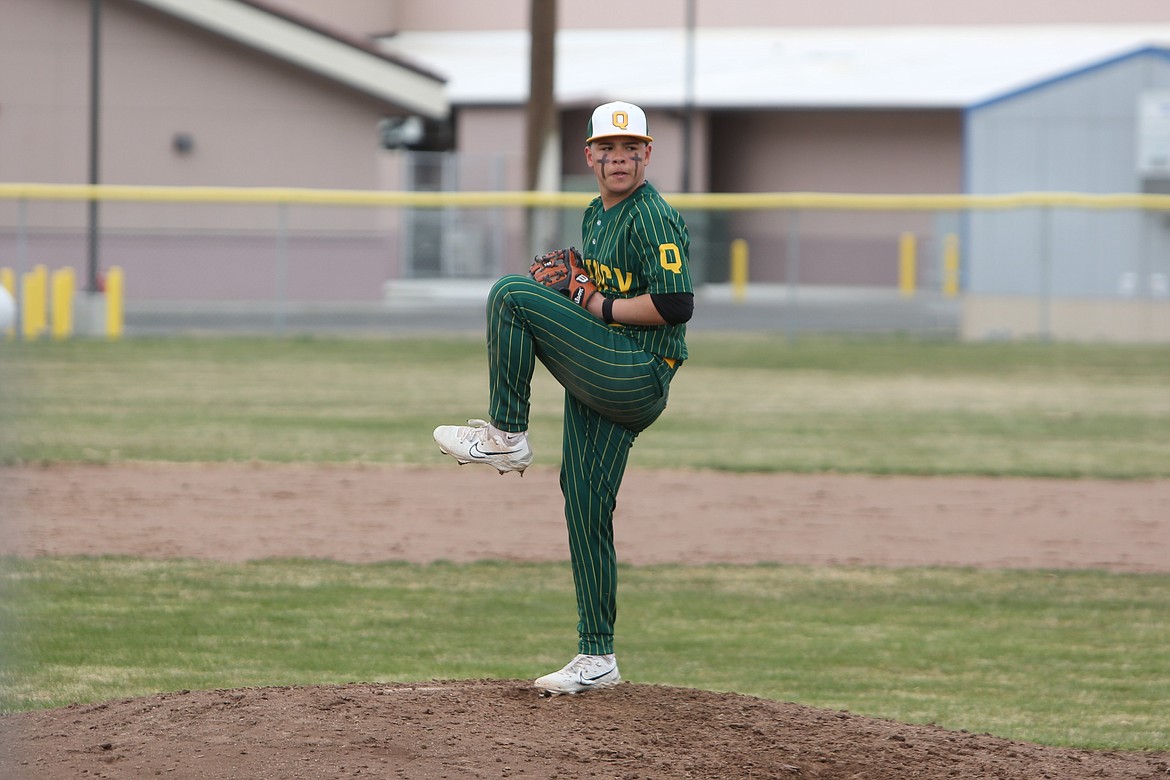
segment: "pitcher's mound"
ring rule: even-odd
[[[6,716],[0,722],[7,748],[0,752],[0,776],[12,780],[52,780],[82,777],[136,778],[143,777],[294,780],[300,778],[525,778],[653,780],[668,778],[863,778],[869,780],[1099,778],[1122,780],[1164,779],[1170,771],[1170,754],[1100,752],[1046,747],[928,726],[914,726],[733,694],[627,683],[610,690],[542,699],[527,681],[482,680],[189,691]]]

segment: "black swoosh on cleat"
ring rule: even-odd
[[[601,679],[614,671],[612,668],[598,675],[591,677],[587,677],[583,674],[579,674],[579,678],[582,684],[590,685]]]
[[[480,449],[477,441],[469,449],[469,456],[478,459],[486,459],[495,456],[516,454],[522,451],[518,449],[508,451],[491,452],[489,453],[485,452]]]

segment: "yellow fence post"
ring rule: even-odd
[[[22,334],[26,340],[35,340],[46,329],[47,321],[46,309],[47,305],[47,269],[42,265],[37,264],[32,271],[22,274],[21,305],[21,312]]]
[[[946,297],[956,297],[959,289],[959,242],[957,234],[951,233],[944,238],[943,264],[943,292]]]
[[[20,291],[17,297],[19,301],[20,329],[22,337],[26,340],[36,339],[35,326],[35,294],[36,276],[31,272],[25,272],[21,274]]]
[[[52,272],[50,281],[51,295],[51,326],[50,330],[52,338],[56,340],[67,338],[73,334],[73,303],[75,276],[73,269],[69,267],[65,267]]]
[[[915,234],[909,232],[903,232],[900,237],[899,246],[899,289],[903,297],[910,297],[915,294],[916,284],[917,247]]]
[[[745,299],[748,279],[749,259],[749,247],[747,241],[743,239],[737,239],[732,241],[730,252],[730,270],[733,298],[736,302],[741,302]]]
[[[5,267],[0,269],[0,284],[7,292],[14,306],[17,298],[17,294],[14,271],[10,268]],[[4,335],[6,340],[14,340],[16,331],[15,324],[15,312],[11,312],[13,319],[12,323],[4,328]]]
[[[123,307],[124,275],[123,269],[118,266],[113,266],[108,269],[105,280],[106,318],[106,330],[107,338],[114,340],[120,339],[123,335],[124,323]]]
[[[42,264],[36,264],[32,269],[35,276],[36,302],[36,310],[35,327],[37,336],[44,334],[48,329],[49,285],[48,280],[49,276],[47,267]]]

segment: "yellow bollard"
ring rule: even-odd
[[[915,294],[916,282],[916,238],[914,234],[909,232],[905,232],[900,235],[899,250],[899,288],[903,297],[911,297]]]
[[[959,240],[956,234],[950,233],[944,238],[943,261],[943,292],[946,297],[956,297],[959,289]]]
[[[24,340],[31,340],[36,338],[34,305],[35,295],[35,275],[30,272],[26,272],[21,275],[21,288],[18,297],[19,302],[20,330]]]
[[[47,284],[46,280],[47,270],[45,266],[37,264],[32,271],[22,274],[21,307],[22,336],[27,340],[35,340],[44,332],[47,326]]]
[[[35,264],[32,270],[36,278],[37,313],[36,322],[36,332],[38,337],[46,332],[48,328],[48,309],[49,301],[48,268],[42,264]]]
[[[732,242],[730,252],[730,278],[733,296],[733,300],[738,303],[745,299],[748,280],[749,258],[749,245],[745,239],[737,239]]]
[[[106,333],[108,339],[115,340],[122,338],[124,326],[123,301],[124,283],[124,273],[122,267],[112,266],[107,272],[105,281],[106,321]]]
[[[72,268],[66,267],[53,272],[51,276],[50,286],[51,290],[51,335],[54,340],[61,340],[67,338],[73,334],[73,302],[75,282],[75,275]]]
[[[49,301],[48,268],[42,264],[33,265],[32,271],[35,276],[36,296],[37,300],[36,307],[36,333],[38,337],[46,332],[48,328],[48,309]]]
[[[16,302],[17,294],[14,271],[10,268],[5,267],[0,269],[0,286],[4,287],[11,299],[12,303]],[[14,316],[12,324],[4,328],[4,336],[6,340],[14,340],[16,332],[15,323],[15,318]]]

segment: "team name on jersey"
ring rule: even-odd
[[[614,289],[627,294],[632,289],[634,274],[601,262],[592,258],[586,258],[585,263],[591,276],[600,290]],[[659,263],[662,268],[675,274],[681,274],[683,265],[681,251],[675,243],[663,243],[658,246]]]

